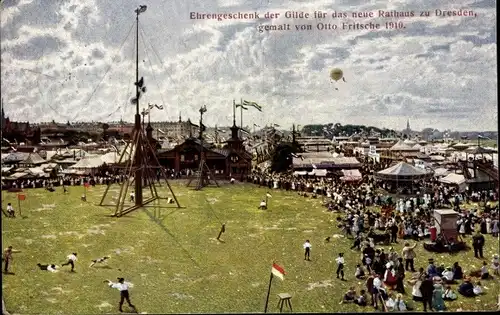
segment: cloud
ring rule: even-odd
[[[29,59],[36,60],[54,52],[58,52],[62,50],[66,45],[66,44],[57,38],[49,35],[44,35],[46,36],[41,36],[30,38],[26,43],[17,45],[11,48],[9,52],[16,57],[15,58],[20,60]]]
[[[414,129],[426,128],[470,130],[479,128],[497,130],[495,1],[443,1],[439,0],[385,1],[312,1],[256,0],[252,1],[202,0],[170,1],[150,0],[147,11],[140,15],[139,57],[140,75],[144,77],[148,90],[141,100],[142,104],[152,103],[165,104],[165,111],[152,111],[152,120],[177,120],[179,112],[197,122],[201,105],[206,104],[209,110],[204,117],[207,124],[229,125],[232,119],[232,100],[246,99],[258,102],[265,110],[261,113],[251,109],[244,113],[244,125],[278,123],[282,125],[337,122],[363,124],[402,129],[409,118]],[[135,108],[129,102],[134,93],[135,69],[135,9],[139,2],[119,0],[109,2],[68,0],[61,1],[13,0],[2,3],[2,74],[6,79],[1,84],[7,114],[17,120],[41,121],[60,120],[133,120]],[[316,24],[367,23],[380,23],[384,29],[388,18],[342,19],[286,19],[285,11],[306,12],[358,12],[379,10],[394,11],[415,10],[416,17],[395,19],[404,23],[406,29],[378,30],[317,30]],[[261,20],[191,20],[190,13],[260,12]],[[478,17],[437,17],[432,13],[438,8],[444,10],[463,8],[474,10]],[[331,82],[327,73],[333,67],[341,67],[347,81]],[[258,31],[258,25],[290,25],[291,31]],[[281,13],[280,18],[272,20],[262,18],[266,12]],[[295,25],[311,24],[311,31],[295,31]],[[431,11],[431,17],[419,17],[420,10]]]

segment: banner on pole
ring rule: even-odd
[[[285,271],[284,270],[282,267],[274,263],[273,264],[272,269],[271,271],[273,275],[281,279],[282,280],[284,280]]]
[[[26,195],[22,194],[18,194],[17,196],[18,200],[23,201],[26,199]]]

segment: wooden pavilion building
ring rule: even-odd
[[[252,155],[246,151],[242,140],[238,135],[239,129],[234,122],[231,128],[231,138],[226,141],[226,145],[221,149],[215,148],[206,142],[194,137],[189,137],[182,143],[169,150],[159,151],[158,158],[161,164],[178,172],[189,169],[194,171],[198,169],[202,153],[205,158],[206,163],[213,172],[215,176],[221,178],[228,178],[231,176],[242,181],[251,171],[251,167]]]

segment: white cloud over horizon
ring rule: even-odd
[[[144,77],[148,90],[141,100],[141,108],[148,103],[164,104],[165,111],[152,111],[151,120],[177,120],[179,113],[195,122],[199,119],[198,109],[205,103],[209,110],[203,118],[207,125],[229,125],[232,120],[232,100],[241,98],[255,101],[263,106],[263,113],[250,109],[244,113],[244,125],[277,123],[281,125],[323,123],[361,124],[398,129],[404,128],[409,118],[413,129],[420,130],[427,127],[467,131],[497,130],[496,15],[494,0],[474,1],[470,0],[442,1],[434,0],[350,1],[190,0],[99,1],[93,0],[3,0],[1,9],[2,47],[1,55],[2,93],[6,114],[15,120],[36,122],[56,120],[62,122],[69,120],[92,121],[132,120],[136,108],[128,102],[134,93],[135,69],[135,28],[134,9],[140,4],[147,4],[148,10],[140,16],[141,33],[139,37],[140,75]],[[403,30],[356,31],[294,31],[294,24],[311,23],[314,27],[318,21],[312,19],[300,21],[281,18],[274,20],[190,20],[189,13],[264,12],[304,11],[313,14],[317,9],[325,12],[342,11],[411,10],[460,9],[474,9],[478,18],[456,17],[401,18],[407,28]],[[290,23],[293,30],[258,33],[257,25]],[[344,70],[346,82],[331,83],[328,75],[333,66]],[[373,19],[381,23],[392,19]],[[329,16],[323,22],[334,23]]]

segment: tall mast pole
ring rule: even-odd
[[[233,100],[233,125],[236,126],[236,118],[235,114],[236,116],[235,110],[236,112],[236,106],[234,98]]]
[[[136,137],[142,137],[141,118],[139,107],[140,109],[139,99],[141,88],[138,84],[139,80],[139,14],[146,11],[146,6],[140,6],[135,10],[136,16],[136,82],[136,104],[135,127]],[[140,207],[143,203],[142,184],[143,179],[142,168],[142,149],[140,141],[136,141],[135,154],[135,168],[136,168],[134,176],[135,184],[135,205]]]

